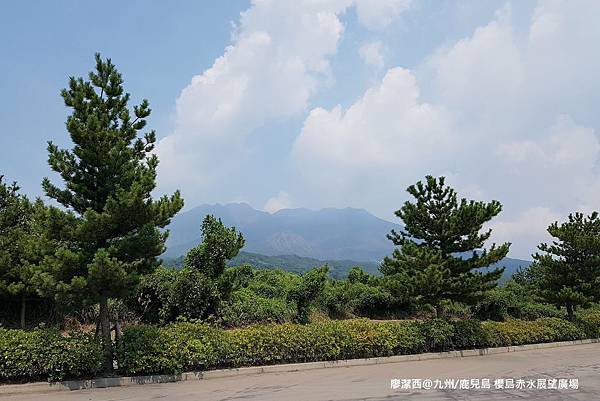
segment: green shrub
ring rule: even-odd
[[[247,288],[243,288],[232,293],[230,301],[221,304],[219,311],[219,315],[224,325],[231,327],[238,327],[258,323],[280,323],[289,322],[294,319],[296,312],[296,305],[283,299],[271,298],[266,298],[256,294]]]
[[[576,321],[578,325],[583,331],[587,337],[592,338],[600,338],[600,309],[592,309],[590,310],[585,310],[581,311],[577,314]]]
[[[488,321],[482,323],[482,327],[486,332],[490,347],[517,345],[579,339],[585,337],[584,331],[574,323],[558,318],[542,318],[534,321],[510,320],[506,322],[496,322]]]
[[[483,328],[481,322],[477,320],[459,320],[451,322],[454,328],[452,340],[452,344],[454,348],[459,349],[478,348],[487,346],[489,343],[487,332]]]
[[[431,320],[420,322],[420,329],[425,338],[425,342],[427,351],[446,351],[452,347],[452,342],[455,332],[454,326],[448,321],[441,319],[435,319]]]
[[[125,375],[176,374],[184,371],[271,364],[376,357],[479,347],[493,347],[579,339],[600,335],[600,311],[579,311],[577,323],[557,318],[541,318],[534,321],[510,320],[504,322],[468,320],[447,321],[439,319],[428,321],[371,321],[366,319],[344,320],[333,320],[303,325],[290,323],[278,324],[263,324],[228,330],[202,323],[180,322],[161,327],[153,326],[128,327],[115,348],[119,372]],[[13,382],[39,380],[55,380],[90,377],[99,373],[102,368],[102,349],[91,335],[75,334],[64,336],[53,330],[24,331],[0,329],[0,382]]]
[[[562,318],[566,314],[555,306],[549,304],[530,302],[525,302],[509,307],[509,313],[512,317],[527,320],[535,320],[540,318],[549,317]]]
[[[186,370],[271,364],[385,356],[423,352],[425,340],[417,324],[408,322],[394,323],[390,322],[376,323],[365,320],[329,321],[304,325],[288,323],[258,325],[229,330],[218,329],[203,324],[179,323],[160,328],[149,326],[127,328],[117,348],[118,367],[123,374],[132,375],[160,373],[176,373]]]
[[[73,378],[90,377],[101,371],[103,358],[101,345],[89,335],[72,333],[67,336],[61,335],[58,331],[50,330],[41,330],[29,331],[0,329],[0,382],[15,382],[39,380],[50,380],[54,381]]]

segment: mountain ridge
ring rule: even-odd
[[[379,264],[384,257],[392,253],[394,245],[386,236],[392,229],[401,230],[403,226],[382,219],[371,214],[367,210],[349,207],[340,209],[332,208],[313,210],[304,208],[282,209],[274,213],[257,210],[245,203],[217,204],[200,205],[176,216],[168,227],[171,231],[167,244],[167,252],[162,256],[166,259],[172,261],[182,256],[190,249],[198,245],[201,240],[200,226],[203,218],[208,214],[220,218],[226,226],[235,226],[244,236],[246,243],[238,258],[231,261],[235,264],[250,263],[269,268],[277,267],[299,272],[326,263],[335,271],[335,276],[343,276],[350,267],[359,265],[372,274],[377,273]],[[505,278],[510,276],[519,266],[526,267],[532,262],[519,259],[505,258],[495,266],[506,266]]]

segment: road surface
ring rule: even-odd
[[[378,365],[321,369],[288,373],[275,373],[174,383],[15,396],[9,397],[11,401],[72,401],[79,400],[102,401],[126,401],[175,400],[179,401],[206,400],[248,401],[255,400],[267,401],[358,400],[378,401],[401,400],[557,400],[600,400],[600,343],[472,357],[397,363]],[[438,387],[453,384],[444,379],[456,379],[457,389],[419,389],[419,378],[422,386],[437,383]],[[511,388],[494,388],[500,379],[513,379]],[[407,382],[401,379],[418,379],[410,382],[410,389],[392,388],[392,379],[399,379],[394,385],[407,387]],[[478,383],[480,387],[487,381],[481,379],[489,379],[490,388],[475,388]],[[467,388],[467,382],[458,379],[468,379],[468,389],[460,389],[461,383]],[[511,387],[511,381],[505,382],[505,387]],[[553,389],[542,389],[543,384]],[[530,388],[533,382],[536,388]]]

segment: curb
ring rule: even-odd
[[[480,356],[531,350],[600,343],[600,339],[585,339],[580,340],[546,343],[531,344],[515,346],[463,350],[384,357],[300,363],[213,370],[198,372],[189,372],[173,375],[159,375],[124,377],[99,378],[87,380],[77,380],[58,382],[41,382],[22,384],[0,385],[0,397],[21,394],[48,393],[50,392],[128,386],[202,380],[220,378],[268,373],[278,373],[304,371],[315,369],[376,365],[402,362]]]

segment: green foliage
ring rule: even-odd
[[[486,347],[489,343],[489,338],[480,321],[476,320],[459,320],[451,322],[453,328],[452,347],[458,349],[464,349]]]
[[[329,280],[320,299],[320,305],[329,316],[333,318],[363,317],[378,318],[391,317],[391,311],[397,312],[399,308],[395,307],[395,299],[392,295],[382,284],[382,278],[370,276],[355,268],[350,276],[348,280]]]
[[[161,267],[151,274],[143,276],[133,296],[127,299],[127,303],[137,314],[143,322],[157,324],[157,323],[164,324],[175,319],[175,313],[172,309],[172,300],[173,288],[179,273],[178,271]]]
[[[275,298],[265,297],[257,294],[249,288],[243,288],[233,293],[231,298],[227,303],[222,303],[218,314],[222,323],[227,326],[234,327],[239,327],[257,323],[283,323],[292,321],[296,315],[296,308],[294,304],[282,298]]]
[[[110,59],[104,60],[96,53],[96,70],[89,73],[89,79],[70,77],[69,88],[61,91],[65,105],[73,111],[67,118],[66,127],[73,145],[72,149],[61,149],[50,141],[47,148],[49,165],[64,180],[64,188],[60,188],[45,177],[42,186],[47,196],[57,201],[76,215],[76,224],[72,246],[58,250],[48,262],[49,268],[48,282],[53,280],[57,292],[74,293],[100,305],[99,325],[105,347],[106,369],[112,370],[107,298],[120,298],[127,294],[141,275],[152,272],[159,264],[156,257],[163,253],[168,231],[160,230],[169,224],[170,220],[184,205],[179,192],[153,201],[152,194],[156,186],[157,156],[153,151],[156,140],[155,131],[141,133],[151,112],[148,101],[144,100],[131,111],[128,106],[130,95],[124,92],[122,77]]]
[[[174,316],[180,316],[189,319],[196,319],[205,320],[211,317],[215,317],[218,306],[221,300],[221,293],[216,282],[199,271],[191,268],[184,268],[177,275],[172,288],[172,292],[169,300]]]
[[[587,337],[594,338],[600,338],[600,309],[596,308],[588,310],[583,310],[577,314],[576,322],[582,329],[585,333]]]
[[[288,323],[279,325],[269,324],[231,330],[221,330],[200,324],[180,323],[162,328],[150,327],[141,327],[127,329],[117,351],[118,359],[123,374],[175,373],[200,367],[206,368],[228,367],[357,358],[414,353],[423,349],[424,340],[420,334],[417,325],[409,322],[401,323],[375,323],[364,320],[353,321],[332,321],[302,325]]]
[[[225,227],[221,220],[214,217],[208,214],[203,221],[201,226],[202,236],[202,243],[188,252],[184,260],[184,266],[190,268],[200,271],[208,277],[212,279],[218,278],[224,273],[226,266],[226,261],[236,256],[240,250],[244,245],[245,241],[242,234],[236,231],[234,227],[229,228]]]
[[[566,308],[569,319],[573,319],[575,306],[587,304],[591,301],[600,299],[600,215],[595,212],[588,216],[578,213],[569,215],[568,221],[561,224],[555,222],[548,227],[549,234],[556,239],[550,244],[542,243],[538,247],[541,252],[533,255],[535,262],[530,267],[529,275],[532,282],[546,301]]]
[[[454,326],[448,321],[440,318],[420,322],[420,330],[425,338],[426,348],[429,351],[439,350],[440,351],[445,351],[451,348],[453,344],[452,341],[455,331]]]
[[[573,323],[557,318],[543,318],[533,321],[511,320],[505,322],[500,322],[486,321],[481,324],[486,333],[489,341],[489,346],[496,347],[503,346],[571,340],[585,338],[585,333],[580,327]]]
[[[399,290],[405,289],[407,295],[417,303],[434,305],[440,315],[442,300],[454,300],[464,302],[474,302],[486,291],[494,287],[503,272],[502,268],[484,272],[479,270],[499,261],[507,255],[510,244],[508,243],[482,251],[484,243],[491,236],[491,230],[481,232],[483,225],[501,212],[501,205],[497,200],[489,203],[463,200],[458,201],[456,192],[445,184],[444,177],[436,178],[427,175],[425,183],[419,181],[406,190],[415,198],[415,202],[407,201],[396,214],[403,222],[406,231],[398,233],[394,231],[387,237],[400,248],[395,249],[391,257],[386,257],[381,267],[381,272],[392,280],[397,282]],[[465,257],[465,253],[471,253],[471,257]]]
[[[91,335],[72,333],[67,336],[61,335],[58,331],[50,330],[41,330],[29,331],[0,329],[0,382],[14,382],[44,380],[52,381],[76,378],[92,377],[101,371],[103,364],[103,352],[100,345]]]
[[[324,289],[327,278],[328,266],[324,266],[322,267],[313,269],[302,276],[302,279],[298,286],[295,286],[288,294],[288,298],[296,303],[297,311],[296,321],[300,323],[307,323],[309,320],[309,309],[312,303],[320,296]]]
[[[180,322],[161,327],[155,326],[128,326],[117,344],[116,354],[120,375],[175,374],[184,371],[271,364],[362,358],[443,351],[457,349],[505,346],[580,339],[600,336],[600,314],[597,309],[579,312],[577,323],[557,318],[543,318],[533,321],[511,320],[504,322],[469,320],[448,321],[437,319],[426,321],[401,321],[337,320],[306,324],[263,324],[228,330],[201,323]],[[90,335],[72,333],[65,336],[54,330],[40,330],[28,331],[0,329],[0,382],[17,382],[37,380],[59,380],[90,377],[101,372],[103,364],[103,351],[101,345]]]
[[[362,319],[357,320],[329,321],[302,325],[289,323],[256,325],[232,330],[223,330],[203,324],[179,323],[160,328],[149,326],[127,328],[117,351],[121,373],[128,375],[164,373],[177,373],[188,370],[344,359],[376,357],[479,347],[518,345],[531,343],[570,340],[584,338],[585,334],[581,327],[571,322],[554,318],[544,318],[532,321],[483,322],[472,320],[450,322],[438,319],[426,322],[404,321],[375,322]]]

